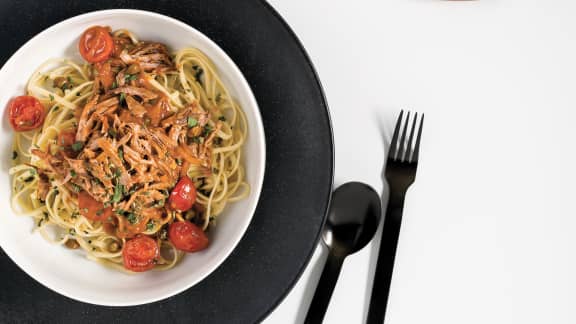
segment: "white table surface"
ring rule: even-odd
[[[321,78],[330,107],[335,135],[336,154],[335,185],[354,180],[367,182],[380,192],[384,187],[380,176],[384,160],[383,136],[389,140],[397,113],[404,108],[426,113],[418,177],[407,198],[393,279],[386,324],[439,323],[576,323],[576,215],[575,211],[576,155],[575,140],[576,82],[576,0],[486,0],[457,2],[434,0],[385,0],[345,1],[271,0],[272,4],[289,23],[305,46]],[[379,238],[371,245],[346,260],[324,323],[364,323]],[[311,262],[295,287],[275,311],[265,320],[265,324],[302,323],[326,255],[322,247],[318,247]]]

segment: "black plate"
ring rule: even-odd
[[[331,195],[333,172],[333,140],[328,110],[318,78],[303,48],[291,30],[277,13],[265,1],[251,0],[228,0],[185,1],[151,0],[60,1],[15,0],[0,2],[0,65],[4,63],[23,43],[46,28],[60,21],[79,14],[100,9],[131,8],[153,11],[176,18],[201,31],[223,48],[239,67],[249,82],[260,107],[266,135],[267,163],[263,189],[255,215],[244,237],[228,259],[210,276],[189,290],[166,300],[142,306],[117,308],[96,306],[78,302],[64,297],[44,287],[20,270],[4,253],[0,251],[0,322],[121,322],[126,321],[141,322],[250,323],[260,321],[278,304],[296,282],[309,260],[318,241]],[[107,278],[92,278],[98,282]]]

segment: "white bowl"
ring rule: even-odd
[[[3,212],[0,218],[0,245],[16,264],[32,277],[47,287],[65,296],[88,303],[113,306],[124,306],[148,303],[169,297],[185,290],[202,280],[218,267],[227,257],[238,243],[249,224],[256,207],[262,184],[265,165],[265,144],[263,127],[257,104],[248,84],[235,64],[217,45],[197,30],[177,20],[158,14],[143,11],[122,9],[99,11],[77,16],[59,23],[40,33],[25,44],[7,61],[0,71],[0,107],[3,111],[0,127],[1,170],[0,175],[0,207]],[[185,47],[197,47],[214,62],[223,81],[238,101],[246,114],[249,126],[248,138],[244,148],[244,160],[248,182],[251,186],[251,193],[247,199],[229,205],[218,220],[217,225],[211,233],[211,245],[204,251],[188,255],[174,268],[167,271],[152,271],[136,274],[126,274],[105,267],[85,258],[83,254],[47,242],[38,234],[32,234],[33,220],[28,217],[18,217],[11,212],[9,201],[11,195],[8,171],[10,166],[13,132],[7,120],[6,106],[11,97],[23,94],[28,79],[36,68],[48,58],[68,57],[81,62],[81,58],[77,52],[77,42],[82,32],[91,25],[107,25],[114,29],[125,28],[135,33],[140,39],[157,41],[167,44],[172,51]]]

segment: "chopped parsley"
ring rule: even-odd
[[[117,88],[117,82],[118,81],[114,80],[111,87],[113,89]]]
[[[190,128],[195,127],[198,123],[198,121],[193,117],[189,116],[187,120],[188,127]]]
[[[81,187],[78,185],[74,183],[72,183],[72,187],[74,192],[79,193],[81,191]]]
[[[76,233],[75,229],[74,228],[70,228],[69,230],[69,234],[71,235],[75,235]]]
[[[97,186],[103,186],[103,183],[97,178],[93,178],[89,181],[91,181],[92,185]]]
[[[124,160],[124,154],[123,149],[124,148],[120,147],[118,149],[118,155],[121,160]]]
[[[154,224],[155,226],[154,220],[151,220],[147,223],[146,228],[149,232],[150,231],[154,229]]]
[[[183,162],[181,159],[178,158],[175,160],[177,165],[180,166],[182,166]]]
[[[125,97],[125,93],[121,92],[123,93],[120,93],[120,97],[119,99],[121,104],[125,101],[126,95]]]
[[[99,216],[101,216],[103,214],[104,210],[105,209],[99,209],[96,211],[96,215]]]
[[[50,101],[54,101],[54,96],[51,94],[49,94]]]
[[[117,135],[115,130],[113,129],[109,129],[108,131],[108,135],[114,138],[116,138],[116,134]]]
[[[57,112],[59,110],[59,106],[54,106],[52,110],[53,112]]]
[[[76,177],[77,175],[77,173],[73,170],[71,170],[70,173],[71,177]]]
[[[165,200],[160,200],[158,201],[152,206],[157,207],[163,207],[165,204]]]
[[[125,80],[128,81],[132,81],[137,79],[137,75],[126,74],[125,76]]]
[[[72,150],[76,152],[78,152],[82,150],[84,146],[84,143],[80,141],[77,141],[71,145]]]
[[[204,129],[203,136],[206,137],[207,137],[212,130],[212,127],[210,125],[206,125]]]
[[[132,224],[136,224],[138,222],[138,218],[137,217],[134,213],[131,212],[127,214],[127,220]]]
[[[117,184],[115,187],[114,192],[113,199],[112,197],[112,202],[116,203],[122,200],[123,196],[124,186],[120,184]]]
[[[192,67],[194,71],[194,76],[195,80],[199,83],[201,83],[201,78],[204,72],[202,68],[196,65],[195,65]]]

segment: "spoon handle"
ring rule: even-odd
[[[305,320],[304,324],[318,324],[322,323],[338,278],[340,273],[345,256],[336,255],[331,251],[325,264],[312,301]]]

